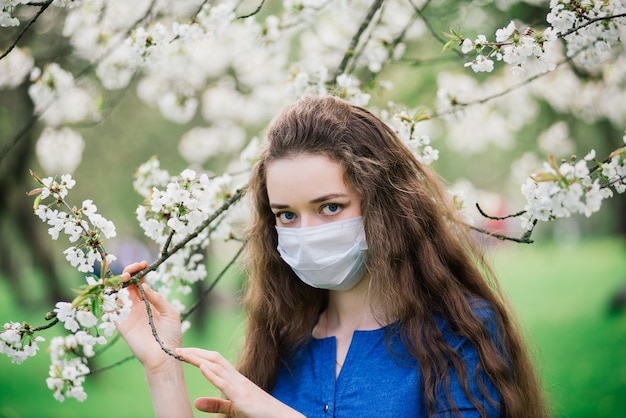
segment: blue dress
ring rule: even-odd
[[[288,368],[283,365],[279,369],[277,382],[271,393],[274,397],[310,418],[401,417],[427,417],[420,389],[420,374],[417,362],[397,339],[389,338],[392,355],[387,347],[386,334],[391,325],[376,330],[366,331],[355,331],[344,363],[337,378],[335,377],[336,343],[335,337],[319,339],[312,338],[294,354]],[[481,393],[477,379],[481,380],[492,400],[499,401],[499,395],[495,387],[484,374],[476,377],[477,351],[467,340],[451,333],[442,321],[437,321],[445,339],[461,356],[466,365],[472,395],[483,404],[488,417],[499,417],[499,407],[490,403]],[[453,369],[450,374],[450,392],[463,417],[480,417],[479,413],[465,394]],[[449,416],[450,408],[444,391],[437,396],[437,417]],[[492,336],[494,320],[492,310],[480,309],[476,311],[489,328]]]

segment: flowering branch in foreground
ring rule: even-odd
[[[104,251],[103,240],[115,236],[115,226],[97,213],[92,201],[86,199],[79,208],[70,206],[65,198],[76,183],[69,175],[64,175],[58,180],[52,177],[42,179],[31,172],[34,179],[42,186],[27,193],[35,196],[34,212],[51,227],[47,231],[55,241],[63,231],[74,245],[64,252],[70,264],[85,273],[93,272],[95,262],[101,262],[100,278],[89,274],[72,302],[57,302],[54,309],[45,316],[49,323],[40,327],[32,327],[26,323],[8,322],[0,334],[0,352],[10,357],[14,363],[20,364],[27,358],[35,355],[43,338],[34,334],[60,323],[72,334],[52,338],[50,343],[51,365],[46,383],[60,402],[69,397],[82,401],[87,397],[82,386],[89,372],[88,359],[95,356],[95,345],[105,345],[116,330],[116,325],[127,318],[132,304],[126,287],[148,273],[153,273],[153,280],[163,294],[171,291],[172,283],[163,278],[172,279],[170,258],[181,253],[187,262],[186,266],[197,271],[204,271],[197,266],[203,257],[197,252],[206,246],[208,235],[216,229],[224,219],[224,212],[241,198],[243,190],[227,194],[225,183],[203,176],[195,183],[195,173],[188,170],[183,173],[182,190],[192,193],[187,195],[176,188],[176,182],[169,183],[167,193],[160,195],[155,187],[149,194],[151,198],[164,195],[169,209],[160,208],[159,217],[165,223],[163,233],[168,236],[167,243],[172,243],[172,247],[163,249],[161,257],[142,272],[135,274],[130,282],[123,282],[121,276],[110,276],[109,265],[116,258]],[[153,335],[164,351],[180,360],[160,339],[153,324],[149,304],[140,286],[141,295],[146,306]],[[187,289],[190,285],[183,277],[176,277],[176,283]],[[224,203],[220,206],[221,199],[207,189],[224,192]],[[202,205],[196,198],[211,198]],[[184,306],[173,301],[174,305],[183,310]],[[155,222],[158,214],[152,213]],[[177,199],[167,200],[175,195]],[[179,269],[177,273],[185,273]]]

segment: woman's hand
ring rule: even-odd
[[[127,319],[118,325],[118,330],[129,346],[134,355],[139,359],[143,366],[152,400],[156,418],[167,418],[171,417],[192,418],[193,414],[184,378],[182,362],[176,359],[163,351],[153,335],[149,322],[145,303],[136,284],[128,287],[133,305]],[[141,285],[150,306],[153,323],[159,337],[166,347],[172,349],[182,344],[180,313],[168,303],[164,297],[150,289],[146,284]],[[147,263],[143,261],[126,267],[122,275],[125,280],[129,280],[131,274],[147,268]]]
[[[209,398],[197,398],[195,403],[196,408],[202,411],[212,413],[222,413],[232,417],[260,418],[273,417],[303,417],[303,415],[284,404],[280,402],[237,371],[233,365],[217,352],[204,350],[196,348],[180,348],[175,350],[176,354],[181,356],[189,363],[198,367],[204,376],[220,390],[229,399]]]
[[[148,319],[146,307],[139,290],[134,284],[128,287],[133,305],[128,318],[118,325],[118,330],[134,354],[141,361],[147,375],[164,370],[179,362],[163,351],[154,337]],[[180,314],[175,308],[170,305],[164,297],[149,288],[146,284],[141,284],[151,309],[152,319],[158,335],[167,348],[173,349],[182,345]],[[125,268],[122,276],[125,280],[129,280],[131,274],[146,268],[148,263],[144,262],[131,264]]]

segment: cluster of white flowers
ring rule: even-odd
[[[44,170],[49,174],[72,173],[81,161],[84,142],[81,135],[68,127],[55,128],[65,124],[73,124],[87,120],[98,120],[100,115],[96,107],[96,96],[88,90],[77,86],[71,73],[62,69],[57,63],[51,63],[43,71],[37,67],[32,70],[30,76],[32,82],[28,90],[29,95],[33,101],[36,112],[48,126],[42,133],[37,143],[37,156]]]
[[[610,187],[621,193],[626,189],[625,177],[626,171],[626,164],[622,155],[613,157],[608,164],[602,164],[601,176],[597,175],[597,171],[591,171],[587,163],[595,158],[595,151],[592,150],[585,158],[575,162],[564,162],[558,165],[552,157],[549,163],[545,163],[543,171],[532,175],[522,186],[521,191],[526,199],[525,214],[521,216],[522,226],[528,230],[532,229],[535,221],[548,221],[560,218],[566,218],[574,214],[583,214],[588,217],[599,210],[604,199],[611,197],[613,193]]]
[[[217,54],[217,48],[222,49],[220,37],[232,35],[227,31],[235,17],[235,3],[230,0],[213,5],[205,3],[189,24],[174,22],[168,26],[162,23],[157,23],[148,28],[140,27],[135,29],[125,43],[119,60],[111,60],[99,74],[107,80],[102,82],[114,86],[119,84],[123,86],[129,75],[137,68],[142,68],[147,75],[139,86],[139,95],[145,101],[156,106],[164,117],[177,123],[187,123],[196,114],[199,104],[196,94],[200,89],[206,86],[206,79],[213,73],[224,69],[220,66],[217,70],[211,66],[220,60],[207,60],[202,51],[212,51]],[[121,60],[132,64],[126,68],[115,64]]]
[[[28,50],[20,48],[15,48],[11,53],[0,61],[0,89],[7,88],[13,88],[21,84],[31,71],[34,64],[34,59]]]
[[[371,95],[362,91],[360,85],[360,80],[354,76],[345,73],[338,76],[336,80],[338,91],[334,93],[339,95],[344,99],[358,106],[367,106],[371,98]]]
[[[87,396],[82,385],[90,371],[87,365],[87,359],[95,355],[95,346],[107,344],[107,339],[116,331],[116,325],[128,317],[132,304],[128,291],[117,278],[98,280],[92,277],[86,277],[87,283],[82,292],[71,302],[58,302],[53,312],[58,320],[71,334],[64,337],[53,337],[49,349],[51,357],[49,376],[46,381],[49,388],[54,391],[54,397],[61,402],[66,398],[74,398],[82,402]],[[37,330],[24,323],[11,322],[4,325],[4,329],[0,334],[0,352],[10,357],[14,363],[20,364],[27,358],[35,355],[39,349],[38,342],[45,341],[43,337],[34,335]]]
[[[485,35],[479,35],[475,40],[459,37],[463,54],[476,53],[475,58],[465,64],[476,72],[491,72],[494,68],[494,59],[513,65],[512,73],[519,76],[525,75],[529,67],[537,70],[542,73],[552,71],[556,68],[554,58],[549,55],[547,46],[561,37],[565,39],[567,47],[567,55],[574,58],[575,62],[581,65],[592,67],[611,56],[610,51],[626,34],[626,17],[618,17],[626,12],[626,4],[619,0],[587,0],[582,2],[566,0],[550,0],[550,11],[545,18],[551,26],[542,31],[518,26],[514,20],[505,27],[497,30],[495,34],[495,42],[490,42]]]
[[[609,162],[601,164],[602,174],[606,179],[607,183],[611,185],[615,189],[617,193],[624,193],[626,190],[626,158],[622,155],[616,155],[611,158]]]
[[[93,348],[97,344],[105,344],[106,340],[103,336],[95,337],[87,332],[82,330],[64,337],[59,336],[52,339],[49,347],[51,358],[51,364],[49,370],[49,376],[46,380],[48,388],[54,392],[53,395],[58,401],[63,401],[67,398],[74,398],[79,401],[83,401],[88,397],[82,386],[86,377],[90,372],[87,362],[87,358],[92,357],[95,353]]]
[[[183,135],[179,143],[178,148],[179,152],[188,163],[193,164],[202,164],[208,159],[219,154],[236,152],[240,151],[246,140],[246,133],[243,128],[229,121],[226,121],[210,127],[195,127]]]
[[[537,32],[531,29],[521,31],[512,20],[506,27],[497,30],[495,34],[495,43],[488,41],[485,35],[478,35],[477,39],[473,41],[466,37],[462,42],[461,48],[463,53],[467,54],[473,51],[477,54],[473,60],[465,64],[466,67],[471,67],[474,72],[491,72],[494,68],[494,59],[504,62],[513,66],[512,73],[518,76],[524,75],[529,64],[538,67],[541,72],[553,71],[556,67],[545,52],[544,43],[556,41],[557,37],[556,33],[551,27],[542,32]]]
[[[328,76],[328,69],[325,67],[320,67],[315,71],[309,72],[297,68],[292,71],[292,76],[287,85],[287,94],[290,99],[295,100],[308,95],[322,95],[327,94],[326,84]]]
[[[298,69],[294,71],[290,80],[287,86],[287,91],[288,95],[291,99],[296,100],[308,95],[323,95],[328,94],[327,84],[330,80],[328,78],[329,76],[327,67],[319,67],[316,71],[310,72],[303,71]],[[346,74],[340,74],[335,81],[336,85],[332,93],[339,96],[352,103],[359,106],[367,106],[371,98],[371,95],[362,91],[360,87],[360,82],[356,77]]]
[[[212,178],[205,174],[198,175],[194,170],[185,169],[179,176],[171,177],[160,166],[157,160],[152,159],[139,168],[135,183],[136,190],[147,200],[136,211],[138,221],[145,234],[165,251],[187,239],[193,232],[198,234],[182,248],[173,254],[154,271],[145,276],[149,284],[167,297],[175,290],[184,295],[191,291],[190,285],[205,278],[207,273],[204,264],[204,254],[212,233],[220,226],[220,234],[225,235],[223,228],[229,223],[224,221],[224,216],[220,216],[213,220],[211,224],[199,231],[232,193],[233,185],[232,178],[227,174]],[[180,300],[172,300],[181,311],[185,308]]]
[[[78,298],[73,302],[57,302],[54,311],[58,320],[63,323],[65,328],[75,334],[81,327],[87,330],[96,327],[103,332],[104,336],[108,337],[112,335],[116,324],[125,320],[130,312],[132,302],[129,298],[129,293],[127,289],[113,284],[104,284],[90,276],[86,278],[88,286],[84,297]],[[95,308],[97,312],[93,313]]]
[[[65,127],[58,129],[49,126],[44,128],[36,144],[35,151],[39,162],[46,174],[51,175],[55,175],[63,173],[73,173],[80,163],[85,144],[81,135],[71,128]]]
[[[563,35],[567,45],[567,55],[574,58],[575,62],[581,65],[593,67],[606,58],[610,56],[610,50],[626,35],[626,17],[621,17],[604,20],[603,18],[624,14],[626,10],[626,4],[620,0],[586,0],[582,2],[566,0],[551,0],[550,5],[551,10],[547,17],[547,22],[551,24],[556,34]]]
[[[91,200],[84,200],[80,208],[71,208],[65,201],[68,192],[76,183],[69,174],[64,174],[59,183],[53,176],[40,180],[43,187],[37,190],[40,195],[35,211],[38,217],[50,226],[48,233],[54,240],[58,239],[60,232],[64,233],[69,236],[69,241],[77,244],[64,251],[66,258],[73,267],[77,267],[80,272],[93,272],[95,261],[111,263],[116,257],[107,253],[106,260],[102,259],[101,247],[103,238],[111,238],[117,235],[114,224],[96,212],[97,208]],[[54,199],[50,204],[41,203],[48,198]]]
[[[3,330],[0,334],[0,354],[4,354],[11,358],[12,363],[20,364],[28,358],[36,355],[39,348],[37,343],[44,341],[44,338],[40,336],[33,336],[29,329],[25,329],[23,325],[17,322],[10,322],[4,324]]]
[[[62,68],[56,63],[51,63],[42,70],[37,67],[33,69],[30,75],[31,83],[28,92],[34,104],[36,111],[47,125],[58,126],[67,123],[76,123],[88,120],[92,121],[99,120],[100,115],[96,107],[97,100],[93,93],[88,90],[77,85],[72,74]]]
[[[402,110],[389,117],[389,112],[382,112],[381,117],[407,146],[420,162],[428,165],[437,160],[439,156],[439,151],[433,148],[430,144],[431,140],[429,135],[420,132],[418,127],[425,122],[420,118],[421,112],[416,112],[414,116],[410,116],[407,110]]]
[[[14,14],[16,7],[21,4],[25,4],[30,2],[30,0],[0,0],[0,27],[19,26],[20,22],[18,18]]]
[[[78,340],[76,335],[70,335],[66,337],[54,337],[51,341],[50,348],[52,363],[49,369],[49,376],[46,380],[48,388],[54,392],[53,395],[57,400],[61,402],[68,398],[74,398],[79,401],[83,401],[88,397],[82,386],[90,370],[84,357],[73,355],[73,351],[79,348]],[[84,335],[80,333],[80,338]]]
[[[116,325],[128,318],[132,304],[128,290],[122,287],[120,281],[110,280],[100,281],[88,276],[86,289],[72,302],[57,302],[54,311],[56,318],[73,334],[63,337],[54,337],[50,344],[51,363],[47,380],[48,387],[54,391],[54,397],[61,402],[67,397],[72,397],[80,401],[85,400],[87,396],[82,386],[86,376],[90,373],[87,363],[87,359],[95,355],[95,346],[107,344],[107,339],[116,331]]]

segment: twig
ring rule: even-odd
[[[488,96],[472,101],[467,102],[463,102],[455,101],[454,107],[450,109],[443,112],[436,112],[431,115],[432,118],[434,118],[450,114],[455,112],[459,108],[463,108],[485,103],[492,100],[503,96],[519,88],[523,87],[536,79],[537,79],[549,73],[538,73],[533,76],[526,79],[519,83],[513,85],[499,92],[492,95]],[[557,67],[569,61],[569,59],[566,59],[555,65],[558,66]]]
[[[137,284],[138,289],[145,306],[151,331],[154,338],[157,342],[162,350],[169,355],[180,361],[185,361],[183,357],[177,355],[166,346],[160,338],[156,329],[154,322],[151,308],[150,303],[147,299],[145,292],[141,284]]]
[[[249,18],[259,13],[261,10],[265,2],[265,0],[261,0],[261,2],[257,8],[257,9],[250,13],[250,14],[237,17],[237,19],[244,19]]]
[[[98,374],[105,371],[109,370],[120,365],[129,361],[130,360],[134,359],[135,357],[134,355],[130,355],[126,357],[121,359],[116,362],[106,366],[96,369],[92,370],[87,374],[91,375]]]
[[[521,238],[516,238],[503,235],[489,231],[485,229],[476,227],[471,225],[468,225],[469,228],[476,231],[481,233],[492,237],[502,241],[510,241],[518,243],[530,244],[534,242],[533,240],[530,240],[530,235],[528,230]]]
[[[159,337],[153,322],[151,310],[143,289],[139,282],[140,278],[144,276],[149,272],[155,270],[172,255],[182,248],[193,239],[198,236],[200,232],[206,228],[224,212],[241,198],[244,193],[244,188],[237,190],[229,199],[225,201],[221,207],[219,208],[192,233],[186,236],[181,242],[176,245],[145,269],[132,275],[130,280],[124,284],[125,287],[131,284],[135,284],[140,291],[141,296],[146,306],[146,310],[148,314],[151,330],[154,337],[164,352],[180,361],[184,361],[183,357],[178,356],[163,344]]]
[[[384,0],[374,0],[367,14],[351,41],[340,63],[333,76],[331,83],[336,83],[337,77],[344,73],[347,66],[354,54],[355,49],[362,35],[369,25],[377,11],[382,7]]]
[[[476,100],[468,102],[460,102],[456,101],[453,108],[442,112],[435,112],[430,116],[434,118],[454,113],[459,108],[467,107],[478,104],[482,104],[494,99],[501,97],[515,90],[524,86],[537,79],[552,72],[544,72],[542,73],[538,73],[495,94]],[[565,33],[559,35],[559,38],[563,38],[589,25],[598,21],[624,17],[626,17],[626,13],[621,14],[601,17],[590,20],[584,24]],[[554,67],[558,67],[573,60],[578,54],[585,50],[589,46],[585,46],[580,49],[560,62],[556,63]],[[459,56],[463,57],[466,56],[453,49]]]
[[[121,338],[121,334],[117,333],[111,340],[107,342],[107,344],[103,346],[101,350],[96,351],[92,357],[93,358],[100,355],[105,352],[117,343]]]
[[[372,17],[372,22],[369,23],[368,26],[373,26],[371,30],[367,31],[366,36],[360,39],[358,43],[353,50],[351,56],[351,61],[346,67],[343,72],[349,74],[353,72],[356,68],[358,59],[362,55],[371,39],[375,27],[379,25],[382,20],[384,12],[384,4],[380,12],[381,13],[377,13],[378,16],[375,21]],[[363,81],[362,84],[366,84]]]
[[[175,234],[175,230],[172,230],[168,236],[165,243],[164,244],[161,252],[161,256],[163,256],[168,253],[167,252],[167,251]]]
[[[51,328],[51,327],[56,325],[59,321],[60,322],[58,318],[56,318],[56,314],[55,312],[53,317],[52,315],[50,318],[54,318],[52,321],[47,324],[40,326],[32,328],[31,329],[32,332],[36,332]],[[47,318],[45,319],[49,319],[47,315],[46,314]]]
[[[591,19],[590,19],[585,23],[580,26],[573,28],[568,31],[559,35],[560,38],[563,38],[584,28],[590,25],[599,21],[605,20],[609,20],[618,18],[622,17],[626,17],[626,13],[616,15],[599,17]]]
[[[182,313],[181,319],[183,320],[190,316],[201,304],[201,300],[209,294],[229,269],[231,268],[242,253],[245,246],[245,244],[243,244],[229,262],[216,277],[210,285],[202,294],[194,304],[183,315]]]
[[[611,181],[604,186],[604,188],[608,188],[608,187],[620,182],[626,181],[626,175],[624,175]]]
[[[522,215],[527,212],[525,210],[512,214],[501,217],[492,216],[485,213],[482,209],[478,203],[476,203],[476,206],[480,214],[484,217],[493,220],[503,220],[511,218],[518,217]]]

